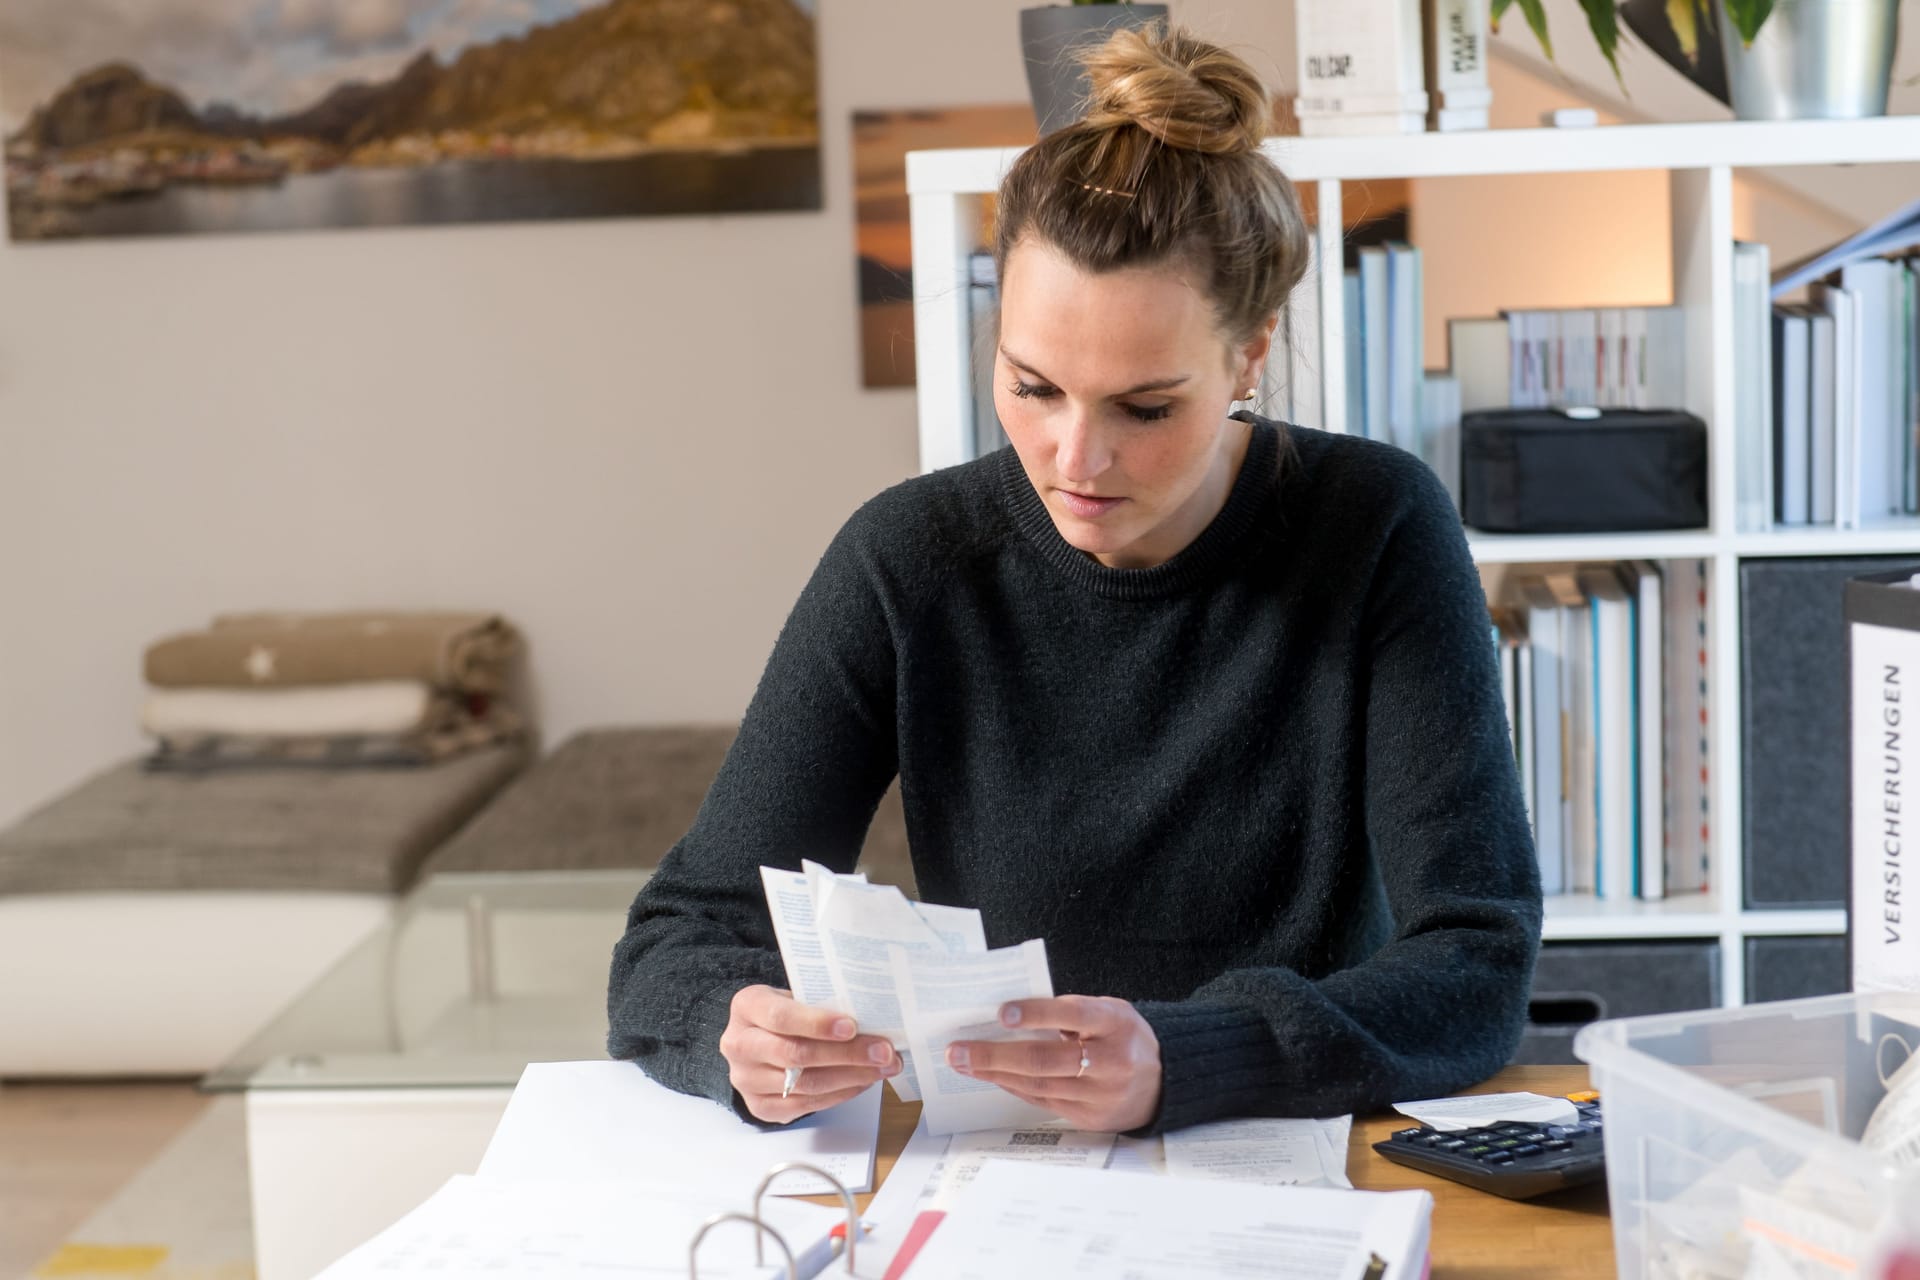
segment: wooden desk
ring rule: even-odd
[[[1372,1190],[1425,1189],[1434,1195],[1432,1256],[1434,1280],[1614,1280],[1614,1252],[1605,1188],[1598,1185],[1558,1194],[1537,1202],[1512,1202],[1387,1162],[1370,1145],[1412,1121],[1392,1114],[1355,1119],[1347,1169],[1356,1188]],[[1514,1067],[1470,1092],[1530,1091],[1560,1095],[1588,1087],[1585,1067]],[[875,1182],[886,1178],[917,1122],[920,1106],[901,1102],[889,1092],[884,1095]],[[857,1197],[863,1212],[872,1196]],[[818,1198],[818,1204],[837,1204],[832,1198]]]

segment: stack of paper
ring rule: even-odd
[[[455,1177],[412,1213],[320,1273],[319,1280],[402,1280],[406,1277],[542,1277],[564,1280],[644,1275],[686,1275],[689,1243],[716,1208],[746,1208],[741,1192],[717,1201],[711,1194],[649,1182],[502,1182],[462,1175]],[[835,1254],[829,1232],[846,1221],[843,1213],[801,1201],[768,1198],[760,1215],[792,1251],[801,1276],[820,1273]],[[769,1278],[788,1274],[778,1246],[766,1240],[763,1265],[754,1264],[754,1229],[745,1223],[724,1223],[702,1242],[699,1273],[704,1276]]]
[[[494,1180],[591,1179],[655,1180],[665,1168],[673,1185],[729,1203],[739,1200],[773,1164],[795,1161],[817,1166],[857,1193],[872,1189],[881,1095],[877,1087],[850,1101],[774,1130],[760,1130],[706,1099],[678,1093],[650,1079],[632,1062],[531,1063],[525,1070],[478,1168],[479,1175]],[[791,1173],[774,1185],[775,1195],[828,1194],[833,1188],[811,1175]]]
[[[1351,1116],[1325,1120],[1241,1119],[1194,1126],[1165,1136],[1140,1139],[1071,1130],[1063,1121],[1027,1129],[1006,1129],[951,1136],[930,1135],[923,1124],[913,1133],[869,1209],[876,1237],[862,1246],[859,1274],[874,1280],[884,1277],[913,1224],[925,1213],[950,1211],[990,1161],[1011,1161],[1048,1167],[1174,1176],[1258,1185],[1351,1188],[1346,1172]]]
[[[986,1165],[920,1251],[909,1272],[915,1280],[992,1280],[1011,1275],[1059,1277],[1125,1275],[1134,1280],[1218,1280],[1283,1273],[1292,1280],[1355,1280],[1364,1274],[1391,1280],[1418,1280],[1428,1252],[1432,1198],[1424,1190],[1383,1193],[1227,1185],[991,1161]]]
[[[850,1014],[863,1034],[887,1037],[903,1058],[903,1070],[889,1082],[904,1101],[923,1100],[928,1128],[935,1134],[1045,1122],[1051,1115],[992,1085],[957,1074],[945,1065],[946,1049],[953,1041],[1052,1038],[1056,1032],[1012,1032],[999,1023],[998,1010],[1007,1001],[1053,995],[1043,942],[1036,940],[990,952],[978,911],[909,901],[896,887],[873,885],[860,876],[840,875],[808,861],[800,872],[761,867],[763,884],[791,990],[800,1002]]]

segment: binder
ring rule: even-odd
[[[1920,765],[1920,739],[1909,719],[1920,712],[1920,590],[1912,585],[1919,564],[1849,579],[1844,585],[1848,682],[1849,971],[1854,992],[1920,991],[1920,913],[1913,910],[1916,860],[1920,860],[1920,809],[1914,805],[1915,767]]]
[[[407,1215],[325,1269],[318,1280],[405,1280],[447,1276],[540,1274],[553,1277],[669,1273],[684,1265],[690,1278],[700,1276],[703,1256],[712,1275],[723,1262],[728,1274],[782,1275],[788,1280],[827,1274],[839,1255],[851,1276],[861,1225],[852,1195],[828,1170],[796,1161],[768,1168],[744,1211],[669,1182],[596,1179],[511,1180],[459,1174]],[[796,1172],[811,1174],[836,1188],[847,1215],[835,1223],[836,1212],[801,1201],[767,1196],[774,1179]],[[709,1242],[717,1228],[741,1222],[755,1229],[751,1256],[742,1240]]]
[[[698,1280],[698,1262],[702,1244],[713,1228],[729,1222],[742,1222],[755,1228],[756,1265],[764,1265],[764,1239],[771,1236],[785,1260],[788,1280],[801,1280],[801,1273],[794,1253],[779,1231],[765,1221],[760,1208],[772,1183],[785,1172],[804,1172],[814,1174],[832,1184],[847,1209],[847,1221],[833,1233],[844,1255],[846,1275],[855,1275],[857,1239],[861,1226],[853,1196],[839,1180],[816,1166],[802,1162],[784,1162],[770,1168],[757,1186],[749,1214],[733,1211],[716,1213],[703,1222],[688,1245],[688,1280]]]

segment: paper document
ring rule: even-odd
[[[1459,1132],[1501,1122],[1528,1123],[1543,1125],[1573,1125],[1579,1121],[1578,1109],[1568,1099],[1523,1092],[1512,1092],[1396,1103],[1395,1110],[1441,1132]]]
[[[882,1092],[876,1087],[847,1102],[779,1129],[759,1130],[707,1099],[680,1094],[653,1081],[631,1062],[530,1063],[523,1074],[478,1168],[489,1179],[618,1179],[667,1181],[714,1204],[743,1202],[770,1166],[792,1160],[818,1165],[857,1193],[871,1189]],[[813,1175],[789,1173],[773,1186],[778,1195],[826,1194],[832,1189]]]
[[[1011,1105],[936,1108],[942,1122],[991,1125],[1012,1125],[1051,1115],[1019,1102],[997,1088],[955,1076],[941,1060],[929,1064],[911,1018],[907,974],[917,972],[937,987],[955,974],[974,973],[967,963],[953,971],[940,966],[948,958],[980,958],[988,954],[979,911],[910,901],[895,887],[869,884],[863,876],[837,875],[819,863],[803,862],[801,872],[761,866],[762,883],[791,989],[802,1003],[849,1013],[863,1034],[887,1037],[902,1058],[902,1071],[887,1082],[904,1101],[922,1101],[930,1074],[962,1081],[964,1093],[992,1092]],[[1026,969],[1028,958],[1022,958],[1021,980],[1004,986],[1002,1000],[1052,994],[1042,949],[1036,981]],[[997,1004],[985,1020],[993,1025],[977,1038],[1011,1038],[997,1023]],[[999,972],[1000,962],[981,962],[980,972]],[[978,977],[963,976],[957,980],[979,989]],[[911,961],[915,968],[899,969],[901,961]],[[953,1035],[939,1042],[941,1054]]]
[[[742,1192],[721,1200],[652,1182],[499,1182],[463,1175],[454,1177],[417,1209],[320,1273],[320,1280],[396,1280],[487,1276],[601,1280],[611,1277],[685,1277],[690,1243],[704,1221],[718,1209],[745,1208]],[[846,1219],[843,1212],[799,1201],[770,1198],[762,1206],[763,1216],[792,1249],[802,1277],[822,1273],[834,1256],[829,1233]],[[725,1223],[709,1233],[699,1253],[700,1275],[733,1278],[786,1276],[785,1261],[773,1241],[766,1241],[765,1265],[754,1265],[754,1230],[745,1224]]]
[[[915,1060],[922,1064],[920,1085],[927,1131],[936,1135],[979,1129],[1037,1125],[1058,1117],[994,1085],[954,1071],[946,1062],[947,1048],[955,1041],[1057,1040],[1058,1032],[1009,1030],[999,1021],[999,1008],[1007,1001],[1053,995],[1043,941],[1030,940],[1018,946],[974,954],[946,955],[912,953],[899,948],[892,949],[893,974],[909,1031],[909,1041]]]
[[[1379,1193],[1288,1187],[1260,1187],[988,1161],[913,1262],[913,1280],[1001,1280],[1005,1276],[1108,1277],[1123,1273],[1131,1280],[1250,1280],[1284,1274],[1288,1280],[1360,1280],[1373,1254],[1386,1260],[1385,1280],[1419,1280],[1427,1255],[1432,1199],[1425,1191]]]
[[[1164,1136],[1165,1170],[1171,1176],[1251,1183],[1270,1186],[1288,1185],[1351,1188],[1346,1172],[1351,1115],[1328,1120],[1251,1118],[1200,1124]]]
[[[1164,1175],[1167,1171],[1163,1139],[1158,1137],[1139,1139],[1117,1136],[1105,1167],[1110,1171]]]
[[[872,1240],[863,1242],[857,1258],[859,1275],[875,1280],[885,1275],[908,1229],[921,1212],[948,1209],[961,1189],[971,1184],[988,1160],[1003,1159],[1048,1165],[1100,1170],[1121,1144],[1133,1143],[1158,1149],[1159,1139],[1133,1140],[1069,1129],[1060,1119],[1036,1128],[991,1130],[946,1136],[929,1134],[922,1119],[865,1214],[873,1228]]]

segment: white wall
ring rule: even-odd
[[[1010,102],[1026,95],[1017,49],[1018,0],[829,0],[820,16],[825,208],[819,213],[0,247],[0,824],[97,768],[138,751],[139,652],[149,640],[228,608],[477,605],[503,610],[529,633],[536,713],[550,743],[592,723],[729,720],[742,710],[784,613],[832,532],[859,501],[916,469],[912,392],[860,388],[848,143],[852,109]],[[1484,183],[1421,184],[1414,234],[1428,251],[1430,358],[1443,359],[1444,318],[1507,307],[1660,300],[1667,287],[1665,178],[1627,175],[1511,191]],[[1277,85],[1293,81],[1292,10],[1288,0],[1178,2],[1176,17],[1247,55]],[[1512,59],[1496,70],[1498,124],[1530,124],[1539,105],[1579,101],[1588,86],[1544,78]],[[1821,208],[1771,205],[1763,193],[1741,204],[1743,225],[1801,240],[1833,224]],[[1498,233],[1508,251],[1504,277],[1452,248]],[[1596,275],[1556,279],[1571,244]],[[1561,23],[1563,60],[1576,61],[1585,33]]]
[[[497,607],[528,631],[539,718],[551,743],[590,723],[728,719],[740,714],[784,614],[835,527],[861,500],[916,468],[912,392],[860,388],[849,164],[850,110],[1020,100],[1026,91],[1016,43],[1019,0],[830,0],[819,18],[825,207],[820,213],[47,245],[0,249],[0,824],[103,765],[138,751],[139,654],[147,641],[232,607],[458,606]],[[1181,19],[1273,70],[1293,62],[1289,6],[1222,2],[1179,5]]]

